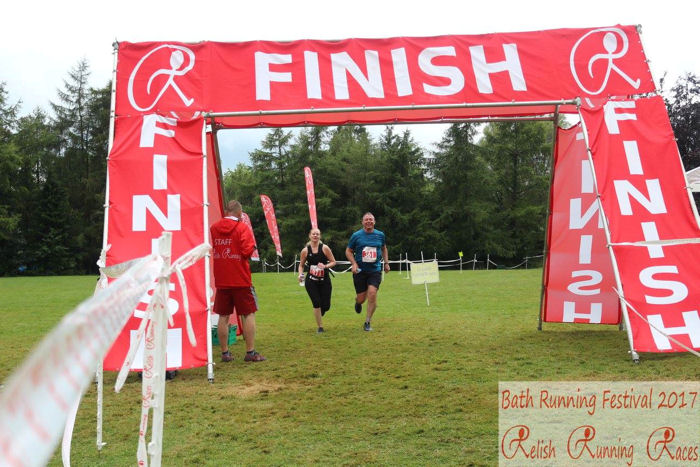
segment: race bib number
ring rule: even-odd
[[[309,271],[311,275],[315,277],[322,278],[325,276],[325,269],[321,269],[317,266],[315,265],[311,265]]]
[[[377,248],[375,247],[370,247],[368,246],[362,249],[362,262],[367,263],[375,263],[377,260]]]

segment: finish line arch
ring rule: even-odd
[[[601,273],[589,265],[593,233],[580,233],[600,217],[603,253],[612,259],[613,283],[625,299],[621,303],[633,360],[642,352],[666,352],[700,349],[700,321],[697,310],[700,270],[686,260],[697,254],[698,220],[691,203],[665,108],[655,89],[637,26],[619,26],[466,36],[412,37],[318,41],[220,43],[145,42],[116,44],[110,147],[106,196],[104,244],[107,266],[147,254],[163,230],[172,231],[174,257],[208,240],[208,226],[221,216],[221,200],[214,128],[240,128],[425,122],[492,121],[576,113],[581,118],[579,152],[592,167],[590,175],[579,174],[593,200],[571,202],[569,230],[578,235],[577,268],[565,270],[568,282],[551,286],[542,315],[546,321],[596,322],[591,319],[602,282]],[[181,290],[173,290],[169,308],[175,324],[168,329],[168,369],[208,365],[213,378],[209,317],[209,266],[207,261],[185,271],[193,323],[198,342],[208,343],[194,348],[184,336],[185,322]],[[118,369],[140,320],[133,316],[103,362],[106,370]],[[556,277],[562,265],[549,260],[545,273]],[[550,239],[557,228],[553,219],[548,228]],[[559,315],[548,313],[549,307],[561,308]]]

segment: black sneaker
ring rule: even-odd
[[[323,327],[319,327],[317,331],[317,333],[324,333],[325,331]]]
[[[362,306],[361,304],[356,302],[355,305],[355,312],[359,314],[362,312]]]
[[[364,331],[368,331],[366,332],[372,331],[372,330],[371,326],[369,322],[365,322],[363,327]]]
[[[228,362],[233,361],[234,357],[231,355],[230,351],[226,351],[228,352],[223,352],[221,355],[221,361],[224,362]]]

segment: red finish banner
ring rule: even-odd
[[[116,112],[118,116],[151,113],[165,114],[188,118],[200,112],[249,112],[309,109],[388,108],[394,106],[460,106],[460,109],[389,111],[370,115],[362,112],[332,112],[323,116],[253,115],[237,117],[230,126],[283,125],[310,123],[337,124],[352,121],[374,122],[423,120],[471,115],[462,104],[556,101],[578,97],[626,96],[649,92],[655,89],[637,29],[634,25],[595,28],[563,29],[530,32],[428,37],[401,37],[385,39],[351,39],[336,41],[302,40],[284,43],[264,41],[235,43],[201,42],[192,44],[176,42],[120,43],[118,54]],[[541,113],[544,109],[493,110],[494,115],[529,113]],[[484,116],[483,108],[476,113]]]
[[[204,220],[202,138],[203,120],[186,122],[154,115],[136,117],[116,118],[115,139],[108,163],[109,195],[107,243],[111,246],[106,255],[107,266],[147,255],[153,251],[154,243],[164,230],[172,232],[172,260],[176,259],[194,247],[208,241],[205,235]],[[207,303],[205,289],[205,263],[200,261],[183,272],[187,285],[189,308],[198,345],[192,348],[187,337],[183,298],[177,278],[172,277],[168,308],[174,324],[168,328],[167,368],[185,368],[205,365],[207,360],[206,337]],[[156,282],[143,298],[104,360],[104,370],[119,370],[143,316]],[[140,353],[134,358],[133,369],[143,368]]]
[[[305,167],[304,169],[306,188],[307,199],[310,217],[311,227],[316,230],[318,227],[314,187],[313,178],[311,170],[309,167]]]
[[[261,194],[260,197],[264,213],[270,234],[275,247],[277,256],[282,257],[282,252],[277,223],[272,202],[268,196]]]
[[[663,100],[660,96],[633,100],[613,100],[592,108],[584,107],[581,112],[587,129],[603,209],[609,221],[612,242],[625,298],[635,311],[628,310],[633,349],[644,352],[668,352],[686,350],[673,339],[690,348],[700,349],[700,317],[698,313],[700,272],[697,259],[700,255],[700,246],[696,242],[700,237],[697,219],[691,206],[678,151]]]
[[[549,221],[549,250],[545,266],[545,293],[542,321],[551,322],[605,324],[620,324],[620,309],[618,296],[613,289],[615,282],[610,255],[606,245],[605,234],[599,212],[592,173],[587,155],[583,132],[580,124],[568,129],[558,129],[555,146],[553,177],[550,196],[551,215]]]

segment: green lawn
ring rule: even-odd
[[[335,277],[332,309],[325,317],[326,334],[317,335],[309,300],[292,273],[254,274],[259,301],[257,349],[270,360],[250,365],[241,361],[244,350],[241,341],[233,346],[235,362],[215,365],[215,383],[208,383],[205,368],[181,371],[176,379],[167,383],[163,465],[493,465],[498,464],[498,381],[647,380],[700,380],[698,358],[688,354],[641,354],[641,364],[635,366],[629,357],[626,334],[614,326],[544,324],[544,331],[537,331],[541,269],[529,270],[441,271],[441,283],[429,284],[430,306],[426,306],[424,286],[413,286],[404,274],[390,273],[381,286],[373,333],[362,332],[363,318],[354,313],[351,279],[346,273]],[[34,345],[72,307],[92,293],[96,277],[0,278],[0,385]],[[135,464],[141,388],[133,374],[120,394],[113,393],[114,373],[105,374],[104,447],[99,453],[95,446],[95,388],[89,388],[76,419],[72,457],[74,465],[128,465]],[[61,465],[58,450],[50,465]]]

